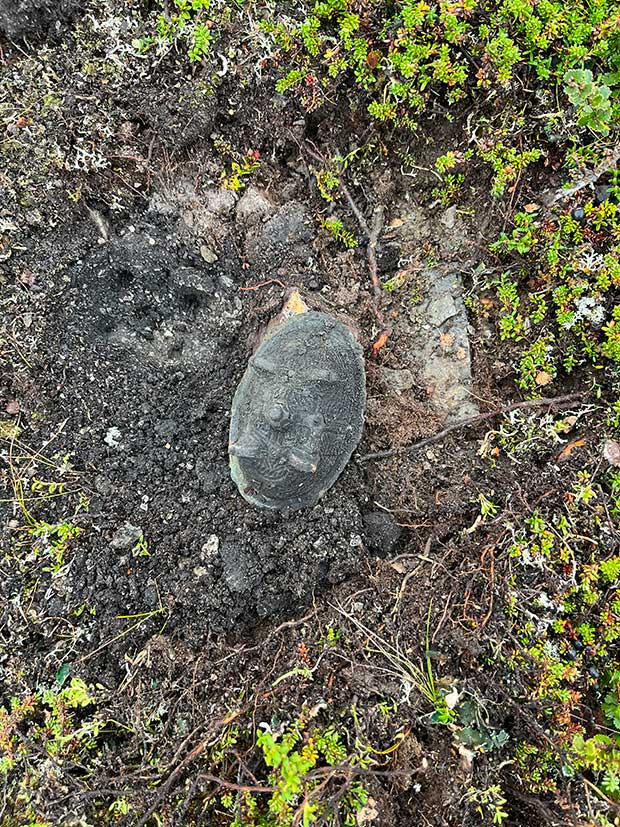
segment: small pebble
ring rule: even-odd
[[[586,218],[584,209],[581,207],[575,207],[571,213],[571,217],[578,223],[583,225],[585,222],[585,218]]]
[[[115,549],[122,549],[129,548],[136,545],[144,535],[141,527],[133,525],[129,523],[126,523],[116,531],[110,543],[111,547]]]
[[[610,188],[606,185],[600,185],[594,187],[594,203],[598,205],[608,200],[611,194]]]
[[[112,448],[120,446],[121,442],[121,433],[118,427],[112,425],[108,430],[104,438],[105,444]]]
[[[211,534],[203,545],[201,549],[202,554],[204,558],[210,558],[216,555],[219,549],[219,545],[220,545],[218,536],[214,534]]]
[[[202,258],[209,264],[211,264],[217,261],[218,257],[216,253],[206,245],[202,245],[200,248],[200,253]]]

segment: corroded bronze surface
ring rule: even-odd
[[[347,327],[323,313],[308,312],[293,317],[278,326],[262,344],[251,359],[234,397],[232,408],[229,451],[232,476],[244,498],[256,506],[280,509],[313,506],[323,493],[331,487],[342,471],[361,437],[365,400],[365,376],[362,350]]]

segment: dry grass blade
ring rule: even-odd
[[[426,670],[416,664],[396,647],[378,635],[338,604],[329,604],[350,622],[373,643],[374,648],[369,648],[370,651],[380,655],[390,664],[391,668],[372,666],[375,670],[399,679],[414,686],[425,699],[434,705],[436,700],[436,690],[433,676],[428,659]]]

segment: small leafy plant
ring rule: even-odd
[[[24,698],[11,697],[0,709],[0,776],[8,793],[8,799],[22,810],[23,814],[35,817],[30,807],[31,796],[30,787],[41,772],[49,783],[54,780],[61,782],[64,769],[87,760],[88,754],[97,748],[97,739],[104,722],[95,715],[91,718],[86,711],[94,705],[93,688],[88,686],[78,677],[73,677],[68,685],[40,691]]]
[[[557,791],[561,778],[586,771],[603,797],[620,800],[620,667],[618,659],[620,636],[620,556],[592,549],[591,536],[605,536],[604,511],[597,506],[604,493],[600,484],[595,484],[589,471],[582,469],[573,473],[567,481],[562,510],[553,509],[550,514],[538,508],[526,519],[524,527],[515,532],[507,552],[516,564],[514,584],[526,578],[525,572],[538,572],[565,584],[563,589],[553,597],[539,586],[535,591],[538,596],[530,605],[531,611],[521,612],[517,601],[507,610],[517,622],[515,634],[522,648],[512,652],[508,660],[514,671],[529,678],[529,691],[542,707],[545,724],[552,737],[545,746],[523,742],[515,749],[515,767],[530,792],[538,795]],[[583,711],[589,705],[593,714],[584,718]]]
[[[464,0],[456,5],[443,1],[436,5],[414,0],[398,0],[394,3],[357,3],[352,0],[324,0],[312,4],[309,10],[294,2],[286,15],[265,15],[259,24],[263,32],[272,38],[282,75],[277,88],[280,93],[295,91],[309,110],[333,99],[341,87],[354,86],[373,119],[415,130],[419,113],[433,109],[433,101],[439,98],[452,105],[476,93],[476,89],[505,91],[529,70],[541,81],[563,81],[589,125],[603,132],[613,117],[613,108],[608,108],[612,87],[620,81],[617,26],[613,0],[590,5],[581,0],[566,8],[555,3],[533,4],[519,0],[503,0],[485,7],[475,0]],[[594,55],[606,71],[604,84],[593,80],[591,70],[583,68],[583,59]]]
[[[237,800],[231,794],[224,794],[221,799],[222,805],[236,814],[232,827],[250,827],[288,827],[292,822],[310,826],[319,823],[331,825],[341,824],[353,827],[357,824],[356,816],[368,799],[368,792],[360,781],[344,782],[338,794],[337,808],[331,807],[325,789],[327,784],[340,785],[338,768],[345,765],[354,775],[355,767],[367,767],[370,761],[363,749],[349,756],[340,731],[333,724],[324,728],[310,725],[309,710],[302,710],[300,716],[278,736],[266,728],[258,734],[256,743],[267,772],[267,783],[273,790],[267,797],[249,792],[241,792]]]
[[[470,787],[467,792],[466,797],[467,802],[475,808],[480,817],[484,819],[488,816],[494,825],[500,825],[510,816],[505,807],[507,803],[500,785],[496,784],[484,789],[479,789],[474,787]]]
[[[223,171],[221,177],[221,185],[222,189],[229,189],[233,191],[238,191],[242,189],[246,186],[247,178],[253,174],[260,166],[260,154],[254,150],[249,150],[239,161],[233,160],[231,163],[231,171],[227,173]]]
[[[565,93],[577,110],[578,124],[588,127],[597,132],[604,134],[609,132],[612,116],[612,110],[610,98],[611,94],[610,86],[595,81],[591,69],[571,69],[565,75],[563,79]]]
[[[323,229],[330,233],[334,239],[342,243],[345,248],[350,249],[357,247],[358,243],[353,233],[345,229],[343,222],[338,218],[332,217],[330,218],[320,219],[320,223]]]
[[[562,371],[570,373],[580,365],[592,365],[598,370],[604,369],[611,375],[620,360],[620,309],[615,298],[620,281],[620,247],[617,240],[620,227],[620,206],[608,199],[598,204],[585,203],[582,220],[578,221],[570,213],[542,221],[535,213],[519,212],[514,216],[514,227],[511,233],[503,233],[491,249],[503,258],[519,257],[520,265],[510,275],[506,272],[493,282],[499,302],[499,323],[500,337],[518,342],[518,385],[534,395]]]

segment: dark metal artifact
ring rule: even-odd
[[[234,397],[231,416],[229,453],[232,477],[246,501],[258,506],[277,509],[295,509],[314,505],[338,478],[358,443],[362,432],[365,401],[365,375],[362,349],[346,326],[327,315],[317,312],[297,314],[275,327],[251,358]]]

